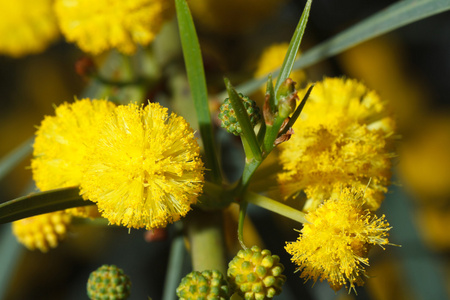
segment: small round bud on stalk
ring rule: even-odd
[[[281,273],[284,271],[284,266],[279,262],[280,258],[276,255],[272,255],[269,250],[261,250],[258,246],[254,246],[250,249],[240,250],[230,263],[227,274],[232,289],[242,297],[247,300],[259,300],[270,299],[281,293],[282,287],[286,280],[286,276]]]
[[[221,127],[225,128],[228,132],[234,134],[236,137],[242,133],[242,129],[239,123],[234,110],[228,97],[224,102],[220,107],[220,111],[218,116],[221,121]],[[261,119],[261,114],[259,108],[254,101],[247,97],[240,94],[239,95],[247,112],[252,126],[254,127]]]
[[[295,111],[296,106],[298,98],[297,91],[295,88],[295,82],[291,78],[287,78],[280,86],[276,96],[278,100],[278,107],[279,115],[283,118],[285,118]]]
[[[206,270],[202,272],[194,271],[185,276],[182,280],[176,291],[177,295],[180,300],[214,299],[221,300],[225,300],[230,298],[230,290],[227,282],[222,273],[216,270]]]
[[[99,268],[91,273],[88,280],[87,287],[87,291],[88,297],[92,300],[123,300],[128,298],[130,294],[131,282],[128,276],[124,274],[123,270],[114,265],[104,265]]]

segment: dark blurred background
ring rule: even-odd
[[[250,215],[266,247],[282,257],[289,280],[286,289],[277,299],[368,299],[380,300],[399,299],[417,300],[450,298],[450,234],[450,103],[450,12],[445,12],[409,25],[364,43],[304,70],[311,81],[319,80],[324,76],[343,76],[359,79],[391,103],[398,120],[398,133],[402,137],[397,146],[398,156],[395,160],[393,184],[381,209],[393,227],[389,241],[402,247],[388,246],[386,250],[374,249],[368,274],[374,277],[367,280],[365,287],[357,289],[359,296],[342,291],[336,294],[324,283],[302,282],[283,249],[285,241],[294,241],[299,234],[291,229],[298,226],[251,206]],[[57,248],[45,254],[29,251],[15,241],[8,224],[0,225],[0,299],[85,299],[85,284],[90,272],[104,263],[117,264],[131,277],[133,284],[131,299],[160,299],[170,244],[168,240],[149,243],[144,240],[145,231],[113,227],[93,226],[81,222],[73,225],[67,239]],[[65,43],[63,37],[43,53],[19,58],[0,56],[0,157],[4,156],[32,136],[44,115],[53,115],[54,106],[82,94],[88,82],[75,73],[75,63],[85,55],[73,45]],[[231,15],[226,10],[218,9],[222,14],[213,18],[203,16],[203,12],[192,7],[203,53],[211,94],[224,90],[222,78],[225,74],[233,79],[236,85],[252,78],[258,59],[265,47],[273,43],[288,42],[302,11],[305,1],[268,1],[260,1],[251,9],[243,7],[239,14]],[[314,0],[301,51],[305,51],[363,19],[385,8],[396,1]],[[31,175],[28,158],[0,182],[0,202],[21,196],[30,191]],[[240,165],[227,167],[229,178],[237,177]],[[246,6],[239,1],[229,1],[230,6]],[[169,238],[175,234],[170,227]]]

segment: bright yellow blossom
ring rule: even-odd
[[[164,22],[172,16],[173,8],[173,1],[161,0],[129,0],[125,1],[115,0],[100,0],[96,1],[84,0],[55,0],[55,9],[62,32],[68,41],[76,43],[83,51],[94,54],[99,54],[112,48],[116,48],[121,52],[125,54],[131,54],[135,52],[138,45],[147,45],[154,40],[155,36],[160,30]]]
[[[70,104],[65,103],[57,107],[55,111],[55,116],[46,116],[37,130],[34,145],[33,158],[31,164],[33,175],[36,185],[41,191],[74,186],[79,186],[84,170],[84,162],[86,158],[86,150],[98,137],[98,133],[102,123],[109,114],[111,114],[115,106],[113,103],[106,100],[98,100],[82,99]],[[86,217],[87,216],[95,217],[97,214],[95,209],[84,207],[71,210],[74,215]]]
[[[86,169],[81,185],[81,190],[84,197],[96,202],[101,213],[113,224],[136,228],[145,227],[149,229],[166,226],[170,222],[176,221],[187,214],[190,209],[190,205],[196,202],[197,196],[201,193],[203,184],[203,164],[199,157],[199,146],[189,125],[183,118],[174,114],[168,115],[167,110],[156,103],[149,103],[145,108],[132,104],[117,107],[114,114],[106,122],[102,129],[102,134],[96,142],[92,145],[91,150],[85,161]]]
[[[265,75],[279,68],[282,64],[288,49],[290,43],[281,43],[277,44],[274,44],[266,48],[261,55],[259,59],[256,71],[254,73],[254,77],[260,77]],[[290,77],[297,85],[297,87],[306,81],[306,73],[302,70],[295,70],[291,72]],[[265,92],[265,85],[264,87],[264,94]]]
[[[18,241],[24,245],[30,250],[38,249],[43,252],[47,252],[51,248],[55,248],[58,244],[58,242],[64,239],[67,233],[67,229],[71,222],[71,215],[61,211],[49,213],[35,216],[19,220],[12,223],[12,230]]]
[[[38,1],[30,0],[20,0],[12,1],[0,0],[0,6],[2,10],[2,17],[0,21],[0,54],[4,54],[15,57],[18,57],[34,53],[38,53],[46,49],[48,45],[56,39],[59,35],[59,31],[53,11],[52,0],[42,0]]]
[[[362,279],[365,275],[365,266],[369,265],[367,254],[371,245],[378,245],[382,247],[388,244],[388,231],[390,227],[384,217],[376,218],[367,210],[362,210],[363,194],[350,189],[343,189],[340,198],[328,200],[316,210],[308,213],[306,217],[308,222],[303,225],[300,236],[296,242],[288,242],[285,248],[288,253],[292,255],[291,261],[299,266],[298,270],[302,272],[300,276],[306,280],[327,280],[333,289],[338,290],[344,285],[349,284],[351,289],[364,283]]]
[[[327,78],[316,84],[300,117],[294,125],[294,134],[289,141],[281,145],[281,152],[280,159],[283,166],[283,171],[279,176],[279,184],[287,197],[304,189],[309,200],[305,210],[314,210],[323,200],[339,193],[341,188],[352,186],[359,188],[364,188],[368,185],[365,195],[366,199],[366,206],[372,210],[376,210],[382,202],[390,179],[391,157],[389,138],[393,136],[394,121],[388,114],[385,103],[381,101],[376,93],[367,89],[364,85],[355,80],[338,78]]]

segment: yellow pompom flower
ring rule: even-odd
[[[382,215],[379,219],[367,210],[362,209],[363,196],[361,192],[349,189],[343,189],[339,199],[331,199],[327,201],[316,210],[308,213],[306,217],[308,222],[304,224],[297,242],[288,242],[285,248],[288,253],[292,255],[291,261],[299,266],[297,270],[302,272],[301,277],[307,280],[327,280],[333,289],[338,290],[344,285],[350,284],[350,288],[355,288],[355,285],[363,285],[363,278],[365,274],[365,266],[369,265],[367,254],[371,245],[378,245],[382,247],[388,244],[388,238],[389,225]]]
[[[283,166],[283,172],[279,174],[278,180],[285,195],[289,196],[304,190],[309,200],[304,209],[313,210],[325,200],[338,193],[342,187],[353,186],[357,188],[364,188],[368,185],[366,192],[366,206],[372,210],[377,210],[384,197],[390,177],[391,164],[390,159],[393,155],[390,149],[392,145],[389,139],[393,136],[394,124],[393,118],[389,117],[385,103],[381,101],[377,94],[355,80],[339,78],[327,78],[316,84],[299,118],[293,128],[295,133],[289,141],[281,145],[281,152],[280,159]],[[305,91],[299,93],[300,100]]]
[[[82,99],[70,104],[66,103],[62,104],[55,109],[55,116],[46,116],[37,130],[34,145],[33,157],[31,164],[34,179],[37,187],[42,191],[66,187],[79,186],[84,170],[84,164],[87,149],[98,137],[99,130],[105,119],[114,110],[115,104],[106,100],[98,100]],[[86,217],[89,216],[94,217],[98,214],[95,209],[83,207],[71,211],[74,215]]]
[[[0,6],[2,9],[2,17],[0,21],[0,54],[3,54],[15,57],[19,57],[29,54],[38,53],[46,49],[49,44],[59,37],[59,31],[54,14],[52,4],[52,0],[43,0],[39,1],[27,0],[20,0],[12,1],[0,0]]]
[[[261,55],[259,59],[257,67],[254,73],[254,77],[260,77],[265,75],[281,67],[289,46],[289,43],[280,43],[278,44],[274,44],[266,48]],[[295,70],[291,72],[290,77],[297,85],[297,87],[306,81],[306,73],[302,70]],[[265,94],[265,85],[263,91]]]
[[[168,115],[167,110],[156,103],[149,103],[145,108],[132,104],[117,107],[114,113],[106,122],[102,129],[102,134],[96,142],[92,145],[90,154],[85,159],[86,170],[81,185],[82,196],[96,202],[101,213],[113,224],[136,228],[144,227],[148,229],[164,227],[167,223],[177,221],[190,210],[190,205],[197,202],[197,196],[201,193],[203,184],[203,164],[199,157],[200,150],[193,131],[182,117],[172,114]]]
[[[38,249],[43,252],[47,252],[51,248],[55,248],[61,240],[65,238],[67,231],[67,229],[71,222],[71,216],[63,211],[49,213],[35,216],[19,220],[12,223],[12,227],[13,233],[20,242],[30,250]]]
[[[147,45],[154,40],[155,36],[160,30],[164,22],[172,16],[173,8],[173,1],[161,0],[129,0],[125,1],[115,0],[100,0],[96,1],[84,0],[55,0],[55,9],[62,32],[68,41],[76,43],[83,51],[94,54],[99,54],[112,48],[116,48],[121,52],[125,54],[133,54],[136,50],[138,45]]]

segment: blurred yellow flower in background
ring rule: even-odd
[[[147,45],[153,41],[165,21],[171,18],[173,14],[173,1],[159,0],[130,0],[126,1],[110,0],[88,1],[90,0],[55,0],[55,9],[59,24],[62,32],[68,41],[76,43],[84,52],[95,54],[99,54],[112,48],[116,48],[121,52],[125,54],[133,54],[136,50],[138,45]]]
[[[85,173],[81,185],[82,196],[96,202],[102,215],[108,219],[111,224],[123,225],[127,227],[151,229],[161,227],[178,220],[189,212],[191,204],[196,203],[198,195],[202,192],[203,182],[203,164],[199,156],[200,148],[188,123],[181,117],[173,113],[169,116],[166,109],[156,103],[149,103],[145,108],[132,104],[117,107],[113,115],[105,122],[98,140],[94,142],[84,163],[85,167]]]
[[[2,9],[2,17],[0,21],[0,54],[4,54],[9,56],[18,57],[30,54],[42,52],[49,46],[49,44],[57,39],[59,35],[59,31],[54,14],[52,4],[52,0],[43,0],[39,1],[27,0],[8,1],[0,0],[0,6]]]
[[[254,73],[254,77],[261,77],[279,68],[282,64],[285,56],[288,50],[289,43],[280,43],[276,44],[273,44],[266,48],[264,50],[259,59],[257,67]],[[302,70],[293,70],[289,77],[295,82],[297,87],[303,84],[306,80],[306,73]],[[265,92],[265,85],[263,91]],[[299,54],[295,57],[298,58]]]
[[[200,27],[206,30],[216,32],[223,34],[236,34],[243,33],[251,29],[260,22],[274,14],[285,1],[283,0],[248,0],[244,1],[238,0],[219,1],[215,0],[197,0],[193,1],[189,1],[189,6],[196,23]]]
[[[389,116],[385,103],[381,101],[376,93],[367,89],[364,85],[355,80],[339,78],[326,78],[321,82],[316,84],[300,117],[293,127],[295,132],[290,141],[281,145],[280,161],[283,166],[283,172],[279,174],[278,179],[285,197],[290,196],[304,190],[309,200],[304,209],[313,210],[319,206],[325,199],[329,199],[333,195],[338,195],[342,187],[353,186],[360,189],[367,187],[365,194],[367,208],[375,211],[382,202],[390,180],[391,156],[391,144],[389,139],[393,137],[394,121]]]
[[[55,248],[58,244],[58,242],[64,239],[67,232],[67,228],[71,222],[71,215],[61,211],[49,213],[35,216],[19,220],[12,223],[13,234],[15,235],[19,242],[26,246],[30,250],[38,249],[43,252],[48,252],[50,248]]]
[[[36,186],[42,191],[66,187],[79,186],[84,170],[84,164],[86,157],[87,149],[98,137],[98,132],[105,119],[113,110],[115,106],[113,103],[106,100],[98,100],[82,99],[70,104],[68,103],[63,103],[55,109],[55,116],[46,116],[37,130],[34,145],[33,160],[32,158],[31,166]],[[95,209],[87,207],[82,207],[75,209],[71,209],[70,212],[77,216],[86,217],[90,216],[94,217],[98,215]]]
[[[362,191],[344,188],[339,197],[328,200],[316,210],[308,213],[306,217],[308,222],[304,224],[297,242],[288,242],[285,248],[288,253],[292,255],[291,260],[298,266],[302,278],[317,280],[327,280],[331,287],[337,291],[343,286],[349,284],[352,289],[356,285],[363,285],[363,278],[365,274],[364,267],[369,265],[367,254],[371,245],[383,246],[388,244],[387,238],[390,227],[384,217],[376,218],[368,210],[364,211],[362,207],[364,200]]]

